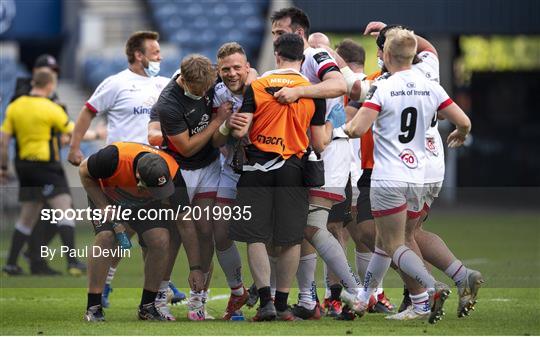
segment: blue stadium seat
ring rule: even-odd
[[[262,41],[264,28],[266,24],[266,14],[269,4],[269,0],[260,0],[252,1],[248,0],[234,1],[207,0],[200,2],[193,0],[146,0],[154,21],[162,36],[162,40],[176,44],[182,51],[183,56],[195,52],[204,52],[213,59],[218,48],[223,42],[236,41],[243,45],[251,60],[256,60]]]

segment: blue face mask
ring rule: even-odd
[[[160,70],[160,62],[154,61],[149,61],[148,63],[148,67],[144,68],[144,70],[145,74],[149,77],[156,77]]]
[[[378,57],[377,59],[377,63],[378,67],[382,69],[384,67],[384,63],[383,59],[382,59]]]

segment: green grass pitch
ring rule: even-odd
[[[434,326],[422,321],[400,322],[386,321],[383,315],[370,314],[351,322],[336,321],[326,318],[319,321],[281,322],[262,323],[213,321],[187,322],[185,305],[181,304],[171,309],[179,321],[159,323],[137,321],[136,309],[140,299],[142,279],[142,268],[138,246],[133,248],[131,258],[122,261],[113,284],[115,290],[111,295],[111,307],[106,310],[107,323],[87,324],[82,319],[86,302],[86,279],[66,276],[41,278],[26,276],[14,278],[4,276],[0,277],[0,334],[5,335],[540,335],[539,310],[540,306],[540,217],[538,213],[469,212],[465,213],[435,212],[425,226],[442,236],[458,256],[471,267],[482,271],[487,283],[481,290],[477,310],[469,317],[460,319],[456,317],[457,296],[455,288],[447,303],[445,318]],[[215,260],[215,271],[207,310],[218,319],[226,306],[227,291],[223,274]],[[396,305],[401,301],[401,286],[395,272],[390,271],[385,282],[386,292]],[[174,270],[173,281],[186,292],[187,279],[185,257],[183,251]],[[9,225],[0,235],[1,264],[5,261],[12,229]],[[80,225],[77,246],[90,245],[92,238],[91,228]],[[57,258],[50,264],[58,270],[65,270],[65,260]],[[323,296],[322,267],[319,263],[318,271],[319,297]],[[245,283],[251,283],[248,267],[244,267]],[[437,278],[445,282],[451,281],[439,272],[434,272]],[[350,263],[354,265],[352,243],[349,247]],[[244,310],[246,317],[251,318],[256,312],[252,310]],[[245,262],[245,246],[239,246]],[[294,304],[296,292],[291,295],[289,302]],[[54,241],[53,246],[58,246],[60,242]],[[25,266],[25,262],[21,260],[20,265]]]

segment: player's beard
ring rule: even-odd
[[[245,83],[240,79],[237,81],[232,85],[231,86],[231,82],[227,80],[224,80],[225,84],[229,90],[235,94],[242,94]]]

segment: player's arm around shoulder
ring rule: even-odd
[[[348,122],[345,127],[345,133],[352,138],[359,138],[368,130],[377,118],[382,109],[381,89],[382,91],[386,85],[387,81],[383,80],[376,83],[378,85],[372,85],[366,97],[366,101],[362,105],[351,121]],[[383,86],[383,89],[379,88]]]
[[[331,71],[326,73],[320,83],[307,86],[299,86],[291,88],[285,87],[273,95],[282,103],[290,103],[294,102],[300,98],[334,98],[345,95],[347,92],[347,86],[342,73],[338,71]]]

